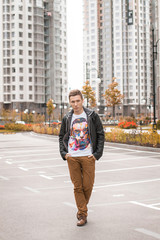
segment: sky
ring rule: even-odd
[[[69,87],[72,89],[78,88],[81,89],[83,84],[83,24],[82,7],[83,1],[81,0],[67,0],[67,31],[68,37],[67,35],[68,47],[68,77]]]

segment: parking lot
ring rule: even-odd
[[[77,239],[96,240],[149,240],[160,239],[160,230],[159,226],[160,218],[160,149],[156,150],[151,148],[141,148],[118,144],[113,144],[105,143],[104,153],[102,158],[96,162],[96,176],[94,188],[89,205],[89,211],[88,222],[85,226],[80,228],[76,226],[76,208],[73,193],[73,187],[69,177],[67,162],[62,160],[59,153],[58,138],[54,136],[40,135],[33,133],[0,134],[0,220],[0,240],[73,240]]]

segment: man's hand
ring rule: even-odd
[[[96,159],[93,154],[91,155],[89,155],[88,158],[94,158],[95,162],[96,160]]]
[[[67,159],[67,158],[71,156],[68,152],[65,156],[66,161]]]

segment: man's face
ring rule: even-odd
[[[69,100],[71,106],[75,114],[79,115],[80,114],[83,112],[83,104],[84,100],[82,99],[80,95],[75,95],[77,96],[71,96]]]

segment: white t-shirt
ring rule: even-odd
[[[72,157],[83,156],[88,156],[92,154],[91,143],[90,137],[89,134],[87,119],[87,116],[85,112],[83,110],[83,113],[79,115],[77,115],[73,114],[72,117],[70,129],[70,136],[68,144],[68,149],[69,155],[70,153]]]

